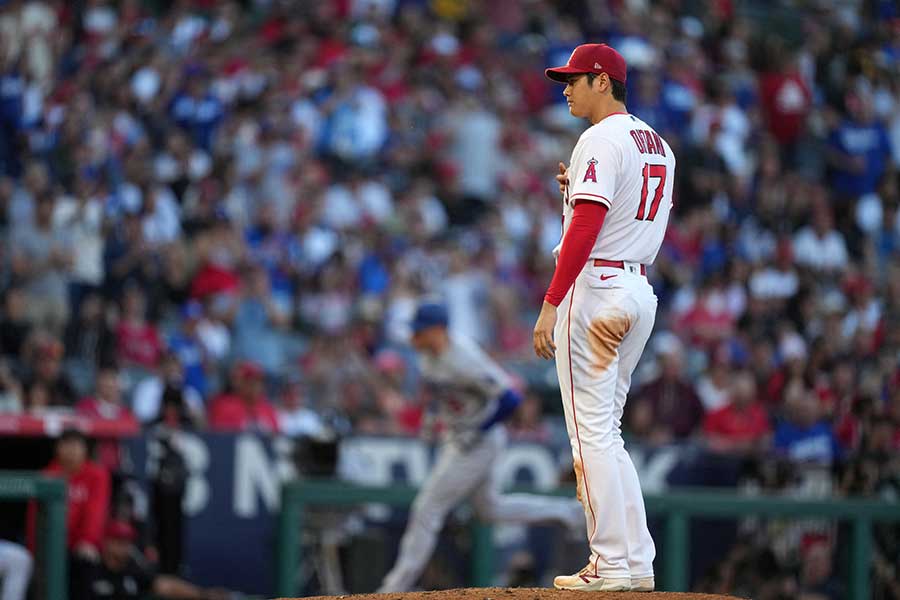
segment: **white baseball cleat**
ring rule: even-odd
[[[631,584],[630,591],[637,592],[653,592],[655,589],[655,580],[653,575],[648,577],[636,578],[631,578]]]
[[[590,564],[576,574],[559,576],[555,577],[553,586],[557,589],[580,591],[631,591],[631,578],[607,578],[599,576],[593,574],[593,568]]]

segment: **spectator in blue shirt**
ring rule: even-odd
[[[186,303],[181,309],[182,327],[170,340],[168,346],[171,352],[177,355],[184,370],[184,383],[198,391],[202,397],[206,398],[208,385],[205,365],[206,359],[204,347],[198,336],[197,326],[203,314],[203,305],[195,299]]]
[[[842,195],[844,202],[875,191],[884,174],[891,156],[891,147],[886,128],[876,120],[871,98],[861,95],[849,94],[845,100],[848,116],[829,136],[829,161],[832,167],[831,180],[832,187],[838,195]]]
[[[821,406],[813,391],[800,382],[796,381],[790,384],[785,392],[785,417],[776,428],[774,438],[775,451],[795,463],[830,466],[841,457],[841,449],[827,421],[822,418]]]
[[[220,100],[206,89],[205,77],[199,73],[188,73],[189,78],[186,91],[175,96],[172,101],[170,107],[171,116],[177,124],[190,134],[195,144],[208,152],[212,149],[215,133],[224,116],[224,107]]]
[[[23,98],[25,90],[25,82],[20,73],[17,65],[9,65],[0,75],[0,175],[8,175],[15,176],[19,175],[21,169],[20,154],[17,150],[23,110]]]

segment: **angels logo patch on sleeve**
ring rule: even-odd
[[[595,183],[597,182],[596,173],[595,167],[598,162],[594,157],[588,163],[588,167],[583,178],[582,183],[584,183],[590,180]]]

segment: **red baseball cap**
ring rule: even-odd
[[[137,536],[134,527],[125,520],[110,520],[106,527],[105,534],[105,539],[113,539],[130,541],[134,541]]]
[[[567,83],[567,75],[591,73],[596,74],[607,73],[609,77],[622,83],[626,82],[627,65],[623,57],[613,48],[605,44],[582,44],[575,48],[565,66],[546,69],[545,73],[547,77],[561,83]]]
[[[258,363],[250,360],[242,360],[237,366],[237,373],[239,377],[249,379],[261,379],[264,375],[264,371]]]

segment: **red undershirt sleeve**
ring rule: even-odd
[[[569,290],[587,261],[605,219],[608,209],[606,205],[600,203],[587,201],[578,201],[574,207],[572,219],[564,237],[553,278],[544,299],[553,305],[558,306]]]

